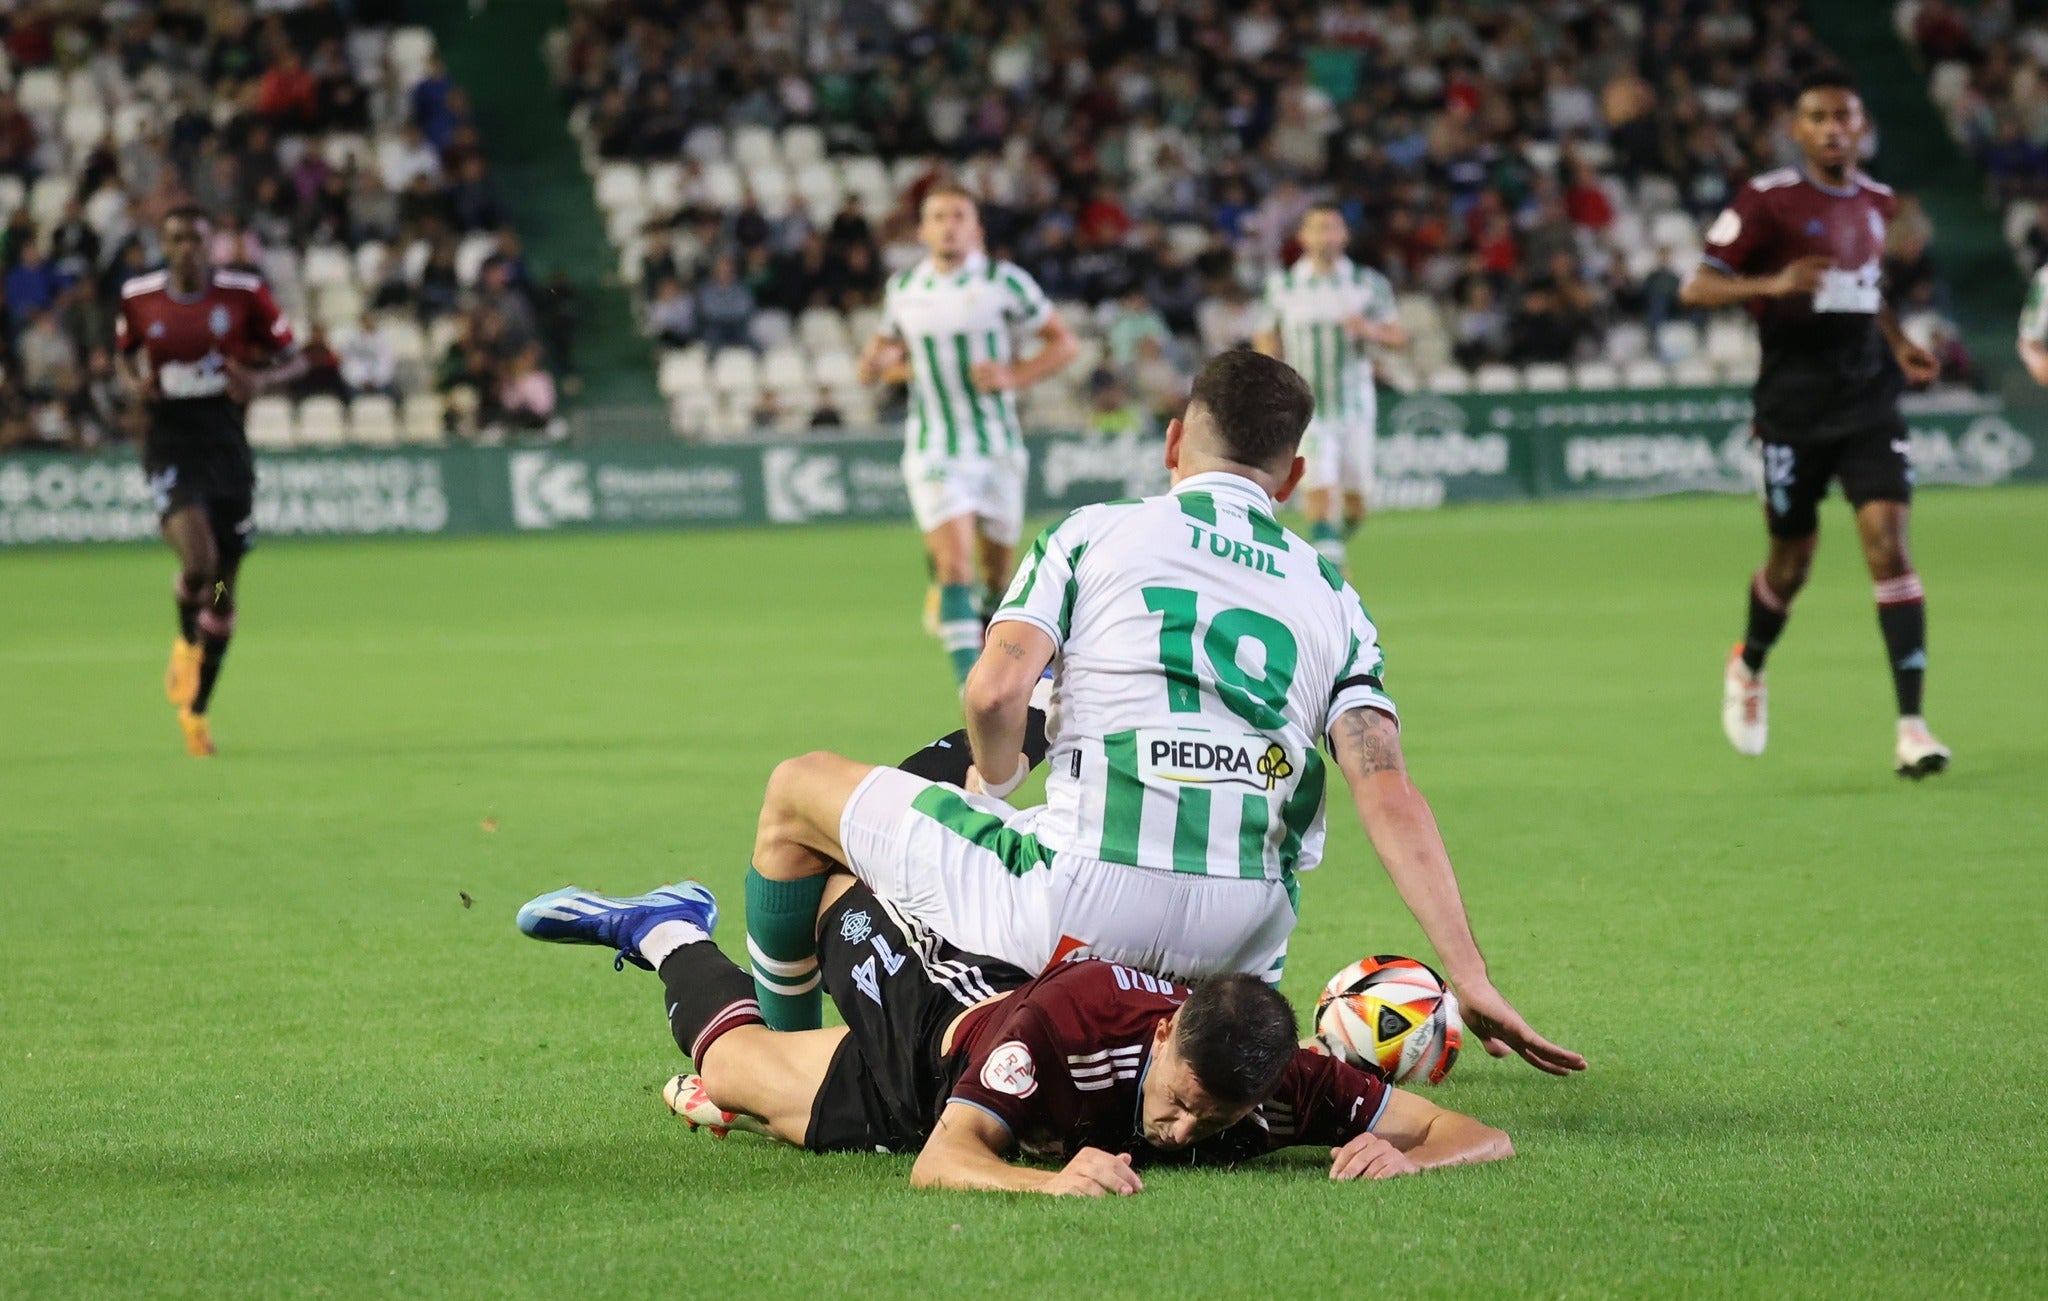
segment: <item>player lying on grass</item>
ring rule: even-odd
[[[537,939],[615,947],[619,957],[660,974],[672,1036],[700,1073],[671,1083],[669,1103],[694,1123],[727,1128],[750,1116],[770,1136],[813,1151],[916,1151],[913,1186],[1098,1196],[1141,1192],[1147,1163],[1226,1164],[1294,1146],[1327,1146],[1332,1179],[1385,1178],[1433,1167],[1504,1159],[1514,1153],[1507,1134],[1296,1043],[1294,1013],[1283,996],[1256,976],[1233,973],[1188,988],[1097,958],[1058,963],[1035,979],[1005,964],[958,950],[842,872],[831,876],[816,925],[822,980],[847,1026],[794,1032],[770,1031],[762,1018],[751,979],[711,941],[719,910],[710,892],[690,881],[637,898],[615,899],[572,888],[541,895],[519,910],[519,928]],[[1018,1155],[1064,1163],[1056,1170],[1010,1163]]]

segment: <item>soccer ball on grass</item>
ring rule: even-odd
[[[1451,1072],[1462,1043],[1462,1028],[1456,998],[1433,968],[1412,958],[1382,954],[1355,962],[1332,977],[1317,1000],[1314,1026],[1317,1039],[1333,1055],[1363,1069],[1377,1071],[1395,1083],[1439,1083]]]

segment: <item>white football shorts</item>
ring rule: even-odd
[[[1286,882],[1162,871],[1105,862],[1043,846],[1032,833],[1042,809],[1016,809],[1001,801],[884,767],[873,769],[855,790],[842,814],[840,833],[850,869],[877,893],[961,949],[998,958],[1033,973],[1070,956],[1099,957],[1181,980],[1246,971],[1277,984],[1297,913]]]
[[[906,450],[902,464],[913,512],[920,532],[928,533],[948,520],[971,515],[977,519],[980,533],[994,542],[1014,546],[1022,535],[1029,454],[1021,448],[988,456],[945,456]]]

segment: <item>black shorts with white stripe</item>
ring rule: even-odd
[[[960,950],[874,894],[866,885],[855,883],[821,917],[818,951],[822,982],[849,1029],[818,1094],[805,1142],[811,1151],[913,1151],[923,1146],[958,1067],[940,1055],[945,1031],[959,1015],[979,1003],[1029,982],[1030,974],[998,960]]]

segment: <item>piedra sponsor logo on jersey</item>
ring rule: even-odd
[[[590,482],[590,466],[582,460],[564,459],[547,452],[527,451],[513,453],[509,460],[512,515],[515,527],[522,529],[550,529],[562,524],[592,520],[596,514],[596,505]]]
[[[1414,394],[1401,399],[1392,406],[1374,448],[1375,480],[1371,494],[1373,506],[1384,509],[1435,509],[1447,500],[1452,480],[1500,480],[1509,476],[1511,449],[1507,436],[1494,432],[1470,434],[1468,411],[1458,403],[1433,394]]]
[[[1178,731],[1140,731],[1136,737],[1141,780],[1193,785],[1235,785],[1267,793],[1294,774],[1296,766],[1283,747],[1258,734],[1236,736]]]
[[[254,506],[258,531],[284,536],[327,535],[428,534],[443,532],[449,526],[450,506],[439,463],[434,457],[398,454],[385,456],[363,455],[260,457]]]

